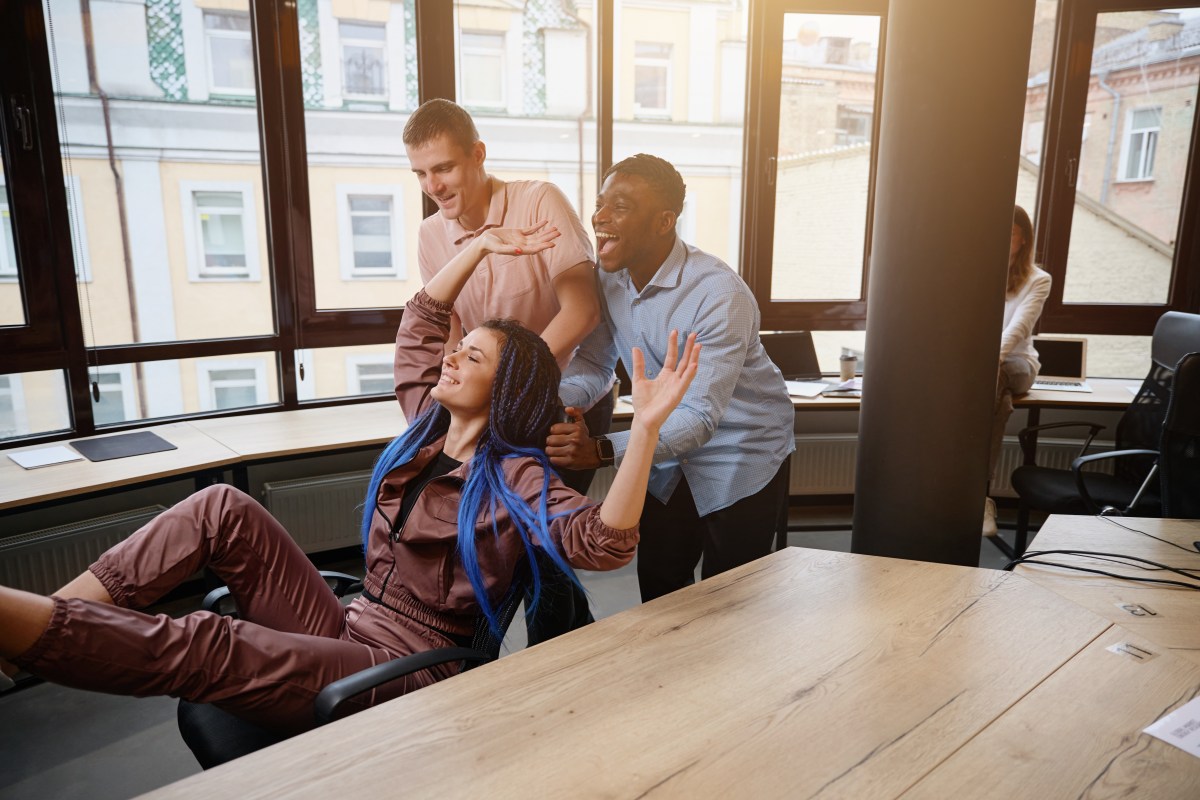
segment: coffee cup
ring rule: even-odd
[[[857,367],[857,357],[854,355],[841,355],[839,362],[839,379],[844,382],[854,379]]]

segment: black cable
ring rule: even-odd
[[[1199,581],[1200,577],[1185,570],[1160,564],[1136,557],[1121,554],[1066,550],[1047,550],[1030,552],[1006,565],[1005,570],[1009,570],[1021,563],[1040,565],[1078,571],[1126,581],[1178,587],[1200,591],[1200,583],[1191,583],[1161,578],[1150,578],[1112,573],[1079,565],[1037,560],[1040,556],[1058,554],[1096,557],[1106,560],[1121,558],[1137,561]],[[1131,567],[1147,569],[1136,564],[1126,564]]]
[[[1034,557],[1059,554],[1091,557],[1116,563],[1122,563],[1116,559],[1121,559],[1139,563],[1127,563],[1122,565],[1150,571],[1159,570],[1174,572],[1184,577],[1200,580],[1200,568],[1184,567],[1174,567],[1137,556],[1120,553],[1114,553],[1068,549],[1056,549],[1052,550],[1032,551],[1026,553],[1025,556]],[[1143,564],[1151,566],[1140,566]]]
[[[1197,551],[1189,547],[1188,548],[1171,541],[1167,540],[1144,531],[1121,524],[1111,517],[1100,515],[1095,515],[1100,519],[1105,520],[1123,529],[1143,535],[1190,553]]]

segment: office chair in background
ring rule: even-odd
[[[1200,519],[1200,352],[1193,352],[1184,356],[1176,366],[1172,391],[1160,442],[1159,472],[1162,500],[1162,516],[1172,518]]]
[[[1025,463],[1012,473],[1011,482],[1019,497],[1016,537],[1011,547],[999,536],[990,540],[1011,559],[1022,555],[1027,545],[1030,510],[1062,514],[1097,514],[1102,512],[1126,515],[1161,516],[1162,504],[1153,470],[1157,465],[1159,440],[1162,433],[1175,366],[1186,353],[1200,350],[1200,315],[1169,311],[1159,319],[1153,334],[1150,369],[1136,395],[1116,426],[1115,450],[1087,455],[1087,448],[1104,426],[1086,422],[1063,422],[1029,427],[1018,433]],[[1087,427],[1089,432],[1070,470],[1036,466],[1037,437],[1041,431],[1064,429],[1071,427]],[[1083,469],[1106,460],[1113,460],[1113,475]]]
[[[493,633],[482,613],[477,620],[470,647],[439,648],[394,659],[347,676],[326,686],[318,695],[314,703],[314,714],[318,727],[338,718],[341,706],[345,701],[399,678],[437,665],[461,661],[463,671],[499,658],[504,637]],[[212,705],[180,700],[177,711],[178,725],[182,737],[202,768],[206,770],[285,740],[288,736],[265,729]],[[507,631],[523,599],[525,588],[531,579],[528,562],[523,560],[518,566],[512,586],[496,610],[502,631]],[[321,572],[339,598],[362,590],[361,580],[343,573]],[[227,587],[222,587],[209,593],[203,603],[203,609],[236,616]]]

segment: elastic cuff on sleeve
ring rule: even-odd
[[[123,607],[130,607],[130,597],[120,576],[106,561],[104,554],[87,569],[96,577],[112,598],[116,606]]]
[[[627,529],[616,529],[604,523],[600,516],[601,504],[591,508],[592,521],[595,533],[601,538],[620,542],[639,537],[639,523]]]
[[[426,293],[424,289],[420,289],[413,299],[418,303],[436,311],[449,314],[453,308],[453,303],[449,303],[433,299]]]
[[[49,621],[46,627],[31,647],[17,657],[11,659],[12,663],[21,668],[37,674],[35,666],[55,640],[56,633],[66,622],[68,613],[66,600],[53,595],[49,599],[55,604]]]

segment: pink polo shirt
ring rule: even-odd
[[[563,193],[551,183],[529,180],[506,182],[490,176],[492,194],[486,221],[478,230],[468,231],[456,220],[446,220],[441,211],[423,220],[419,231],[418,260],[422,279],[426,283],[476,236],[492,227],[526,227],[545,220],[562,232],[554,247],[532,256],[506,256],[489,254],[477,268],[454,304],[454,309],[466,332],[492,317],[513,318],[540,335],[561,309],[552,282],[558,275],[582,262],[594,262],[592,245],[580,221]]]

